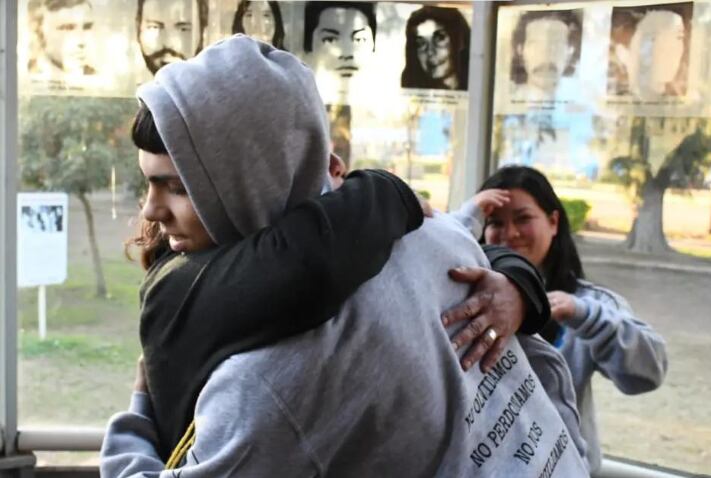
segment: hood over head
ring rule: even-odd
[[[329,141],[326,111],[318,93],[312,72],[294,55],[239,34],[210,46],[191,59],[166,65],[159,70],[152,81],[139,87],[137,95],[151,111],[159,133],[204,226],[217,245],[238,240],[270,224],[296,203],[318,195],[327,178]]]

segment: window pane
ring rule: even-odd
[[[330,119],[332,148],[353,168],[381,167],[397,173],[430,198],[433,206],[445,209],[450,201],[450,185],[466,155],[467,82],[471,5],[454,8],[450,2],[436,8],[449,19],[448,39],[439,38],[436,45],[450,44],[445,68],[423,75],[423,60],[406,59],[406,23],[423,5],[404,3],[363,3],[358,28],[343,32],[343,38],[353,42],[354,54],[335,55],[318,40],[305,45],[306,2],[269,2],[268,9],[279,8],[283,32],[236,18],[236,1],[146,0],[137,25],[136,0],[51,2],[44,0],[19,1],[18,69],[20,84],[20,174],[18,207],[20,256],[19,331],[19,425],[104,425],[110,414],[126,408],[133,383],[134,366],[140,351],[138,339],[138,288],[144,273],[139,266],[123,257],[123,241],[134,233],[142,180],[136,164],[137,154],[129,139],[130,122],[136,109],[135,90],[166,63],[191,57],[205,45],[242,31],[297,55],[314,69],[317,84]],[[183,26],[179,31],[167,32],[166,14]],[[377,19],[377,43],[370,18]],[[209,10],[194,7],[199,4],[209,6]]]
[[[619,389],[641,392],[645,385],[632,375],[615,383],[596,372],[592,386],[603,453],[699,473],[711,467],[708,432],[711,420],[706,404],[711,397],[709,374],[700,362],[711,342],[708,308],[703,299],[711,284],[711,161],[711,127],[709,59],[706,47],[711,29],[711,4],[699,2],[656,4],[649,1],[623,2],[602,1],[502,7],[499,12],[491,163],[496,167],[511,164],[529,165],[545,173],[564,203],[588,279],[625,297],[636,315],[665,339],[669,368],[661,388],[638,395],[624,395]],[[635,348],[635,338],[613,338],[593,359],[598,366],[622,343]],[[630,363],[642,356],[642,351],[627,355]]]

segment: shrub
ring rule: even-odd
[[[572,233],[575,233],[582,229],[585,223],[587,215],[591,207],[588,202],[581,199],[569,199],[561,198],[561,201],[566,212],[569,220]]]

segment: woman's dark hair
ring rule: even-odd
[[[577,288],[577,280],[584,278],[583,268],[570,230],[570,224],[565,209],[546,177],[540,172],[532,168],[524,166],[507,166],[498,170],[483,183],[480,190],[495,189],[520,189],[531,195],[541,209],[549,215],[558,210],[559,217],[557,234],[553,238],[549,249],[543,262],[542,268],[547,290],[561,290],[573,294]]]
[[[450,60],[458,80],[457,90],[466,90],[468,85],[469,52],[470,42],[470,28],[460,11],[454,8],[447,8],[431,6],[424,6],[411,14],[406,25],[406,45],[405,50],[406,64],[401,76],[401,87],[409,88],[450,89],[442,80],[434,79],[422,68],[417,55],[417,26],[428,20],[433,20],[443,26],[450,38],[451,43],[450,52]]]
[[[157,222],[147,220],[139,213],[139,225],[137,235],[125,241],[125,255],[130,258],[130,247],[135,246],[139,247],[141,264],[145,270],[149,268],[161,254],[169,248],[168,240],[163,235]],[[151,112],[144,103],[140,102],[139,109],[135,115],[131,131],[132,140],[137,148],[155,154],[169,154],[159,134]]]
[[[280,7],[277,1],[267,1],[274,18],[275,30],[271,42],[272,46],[278,49],[285,50],[284,45],[284,40],[285,34]],[[241,0],[238,5],[232,23],[232,33],[246,33],[243,24],[243,19],[252,0]]]

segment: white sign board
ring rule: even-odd
[[[17,202],[18,232],[18,287],[29,287],[64,283],[67,276],[67,253],[68,197],[66,193],[19,193]]]

